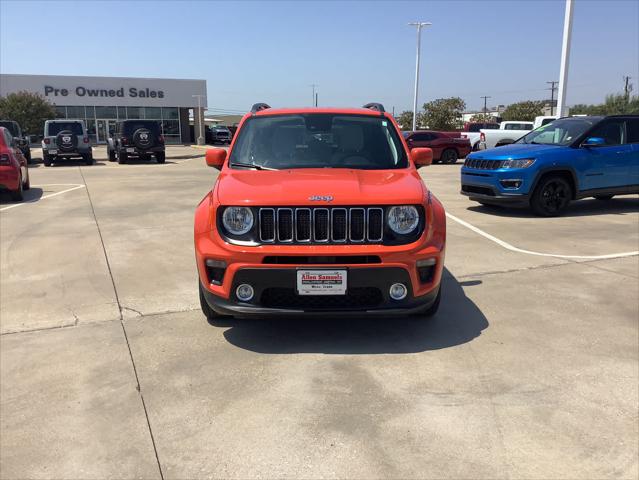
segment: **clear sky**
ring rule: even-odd
[[[318,84],[319,105],[357,106],[369,101],[378,101],[398,112],[412,107],[416,34],[407,21],[432,21],[433,25],[423,33],[420,103],[440,97],[461,96],[470,108],[483,107],[482,95],[490,95],[489,105],[506,104],[520,100],[550,98],[545,81],[558,80],[565,1],[561,0],[455,1],[247,2],[118,1],[42,2],[0,0],[0,70],[4,73],[185,78],[207,79],[210,111],[244,112],[259,100],[275,106],[299,106],[311,104],[311,83]],[[624,74],[632,76],[636,94],[639,90],[639,0],[575,0],[572,47],[567,99],[568,104],[602,102],[606,93],[622,91]]]

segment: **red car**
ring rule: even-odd
[[[0,190],[8,190],[13,200],[19,201],[23,200],[23,191],[30,189],[29,174],[26,159],[15,143],[15,141],[6,127],[0,127]]]
[[[412,131],[408,132],[402,132],[410,149],[417,148],[430,148],[433,152],[433,162],[439,162],[452,164],[456,163],[459,158],[464,158],[471,152],[472,148],[470,142],[467,138],[461,138],[459,133],[452,133],[433,131]]]

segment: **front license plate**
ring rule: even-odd
[[[345,295],[347,287],[347,270],[297,270],[297,291],[299,295]]]
[[[134,153],[135,151],[135,149],[133,148],[126,148],[126,152],[129,153]]]
[[[54,155],[58,153],[57,150],[48,150],[48,152],[50,155]]]

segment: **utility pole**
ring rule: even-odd
[[[485,116],[487,113],[487,99],[489,98],[493,98],[490,96],[483,96],[479,97],[484,99],[484,106],[483,111]]]
[[[624,90],[624,94],[626,103],[630,102],[629,101],[629,99],[630,91],[632,90],[632,86],[633,85],[629,84],[629,80],[633,77],[628,76],[624,76],[624,83],[625,81]]]
[[[573,7],[573,0],[566,0],[564,24],[560,70],[559,86],[558,101],[557,116],[560,117],[564,116],[566,112],[566,95],[569,63],[571,38]]]
[[[416,60],[415,79],[414,94],[413,111],[413,115],[412,130],[415,131],[417,124],[417,114],[418,92],[419,79],[420,57],[421,32],[422,28],[433,24],[429,22],[410,22],[408,25],[416,27],[417,31],[417,41]]]
[[[555,81],[549,81],[545,83],[552,85],[549,89],[550,91],[551,89],[551,100],[550,104],[551,110],[550,116],[554,115],[554,93],[556,89],[555,85],[559,82]]]
[[[202,97],[207,97],[204,95],[199,94],[197,95],[192,95],[192,97],[197,98],[198,102],[198,111],[197,115],[198,117],[199,131],[199,135],[197,139],[197,145],[204,145],[205,141],[203,134],[203,130],[204,116],[203,112],[201,108],[201,101]],[[195,114],[194,119],[195,121]]]
[[[319,106],[318,105],[318,94],[316,91],[315,96],[315,107]]]
[[[315,88],[319,86],[320,85],[314,84],[309,85],[312,87],[312,101],[311,105],[313,106],[313,105],[317,106],[316,103],[316,95]]]

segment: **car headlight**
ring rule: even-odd
[[[419,221],[419,214],[416,208],[412,206],[395,206],[389,209],[387,221],[388,225],[395,233],[403,235],[411,233],[417,228]]]
[[[241,235],[247,233],[253,227],[254,220],[252,210],[246,207],[227,207],[224,211],[222,219],[225,229],[230,233],[234,235]]]
[[[523,168],[527,168],[531,166],[535,161],[535,159],[530,158],[528,159],[518,159],[504,160],[500,168],[508,169]]]

